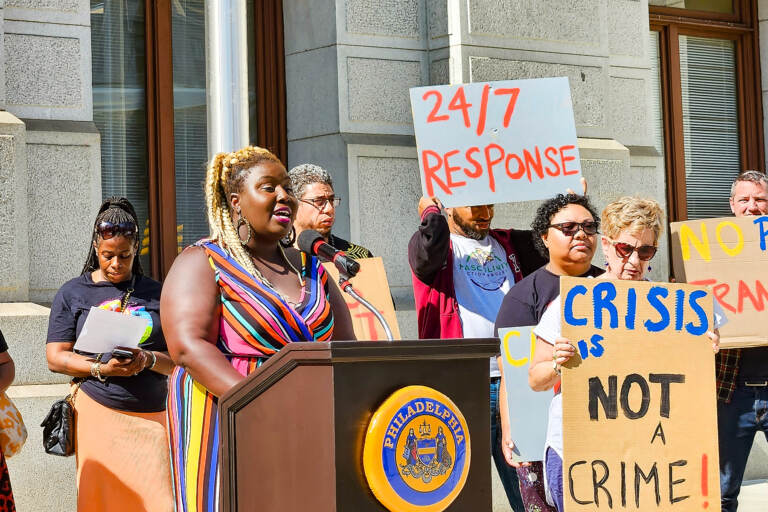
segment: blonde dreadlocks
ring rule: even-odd
[[[237,151],[230,153],[220,153],[214,156],[207,168],[205,189],[207,212],[210,229],[210,237],[230,252],[236,261],[253,275],[261,280],[266,281],[254,264],[242,243],[236,228],[232,222],[232,212],[228,198],[231,193],[240,191],[244,180],[251,168],[263,162],[270,162],[284,167],[281,161],[267,149],[253,146],[248,146]]]

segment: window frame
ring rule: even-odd
[[[149,225],[150,239],[149,248],[150,268],[147,272],[155,279],[165,278],[178,252],[176,209],[176,185],[175,176],[172,23],[172,0],[144,0],[145,20],[147,131],[147,150]],[[285,164],[287,155],[287,135],[283,17],[282,0],[251,0],[253,5],[254,27],[256,39],[255,52],[257,140],[253,143],[271,149]]]
[[[764,170],[765,154],[763,139],[763,122],[757,6],[756,0],[734,0],[734,14],[724,14],[665,7],[649,6],[650,30],[659,32],[659,44],[662,114],[664,135],[668,212],[670,221],[682,221],[687,219],[683,115],[679,46],[679,35],[734,40],[736,56],[737,107],[740,150],[740,168]]]

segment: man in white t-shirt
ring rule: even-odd
[[[424,339],[485,338],[494,337],[494,324],[498,310],[508,290],[518,281],[547,262],[534,247],[531,231],[527,230],[503,230],[490,228],[494,213],[493,205],[467,207],[443,208],[438,199],[422,197],[419,203],[421,225],[409,242],[408,255],[412,273],[418,321],[419,337]],[[513,510],[523,512],[516,471],[506,463],[500,450],[498,407],[499,369],[495,357],[490,359],[491,393],[491,438],[493,458]]]

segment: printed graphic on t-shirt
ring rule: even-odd
[[[499,290],[507,278],[509,266],[506,262],[493,252],[490,245],[486,248],[477,248],[472,252],[457,262],[458,270],[465,273],[467,277],[472,283],[486,291],[494,291]]]
[[[148,339],[152,332],[153,326],[152,318],[151,316],[144,306],[132,305],[129,303],[127,307],[127,314],[144,318],[148,321],[147,327],[139,343],[143,343]],[[120,313],[122,310],[121,306],[122,302],[121,297],[116,299],[111,299],[103,302],[97,306],[99,308]]]

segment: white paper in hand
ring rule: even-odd
[[[93,354],[102,353],[108,353],[117,347],[137,348],[149,324],[146,318],[116,312],[95,307],[91,307],[87,319],[73,348],[79,351]]]

